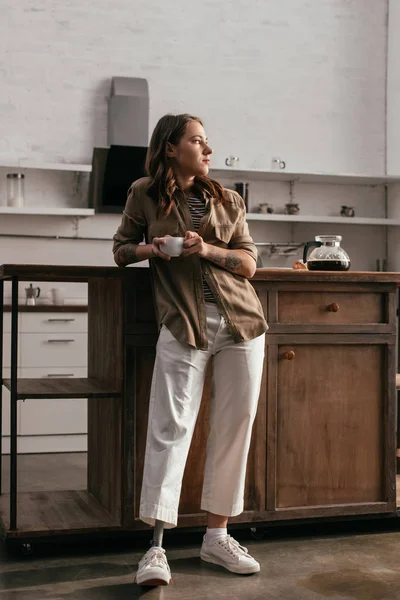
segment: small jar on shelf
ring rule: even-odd
[[[11,207],[23,207],[24,203],[24,181],[25,175],[21,173],[8,173],[7,176],[7,205]]]

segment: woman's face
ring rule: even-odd
[[[185,132],[177,145],[167,143],[167,157],[171,159],[174,170],[181,175],[186,177],[205,176],[208,174],[212,150],[208,144],[204,129],[201,124],[196,121],[190,121],[186,126]]]

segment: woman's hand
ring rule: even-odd
[[[202,237],[195,232],[187,231],[185,235],[184,241],[183,245],[184,249],[181,256],[188,256],[192,254],[197,254],[202,257],[205,257],[207,253],[207,245],[204,241]]]
[[[167,235],[168,236],[157,238],[158,237],[153,238],[151,246],[153,257],[158,257],[168,261],[172,258],[171,257],[163,252],[162,251],[161,247],[165,244],[166,241],[166,237],[172,237]]]

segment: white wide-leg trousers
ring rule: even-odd
[[[164,521],[166,529],[176,526],[183,474],[201,401],[207,362],[213,356],[213,381],[210,414],[210,430],[207,443],[205,471],[201,504],[201,509],[218,515],[235,516],[243,512],[243,500],[247,459],[254,419],[256,414],[263,367],[265,334],[252,340],[235,344],[215,304],[206,303],[209,348],[205,351],[195,349],[176,340],[166,327],[162,327],[158,341],[151,390],[145,460],[140,507],[140,519],[153,526],[156,520]]]

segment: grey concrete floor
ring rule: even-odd
[[[269,528],[265,539],[258,541],[252,539],[248,529],[237,531],[235,535],[261,563],[261,573],[251,576],[238,576],[199,560],[201,533],[172,537],[165,543],[174,583],[168,587],[148,589],[141,588],[134,583],[133,577],[138,561],[147,547],[147,541],[144,537],[135,543],[131,540],[117,540],[67,546],[61,544],[45,547],[29,558],[7,554],[3,547],[0,551],[0,600],[132,600],[142,597],[146,599],[202,600],[210,598],[236,600],[364,600],[400,600],[400,533],[381,523],[372,522],[350,527],[342,525]],[[46,469],[57,463],[59,472],[70,472],[71,481],[84,481],[85,455],[67,456],[27,457],[25,486],[31,477],[44,483]],[[51,481],[54,486],[59,476],[52,474]],[[73,476],[80,464],[82,472]],[[65,458],[66,469],[59,469]],[[44,470],[37,476],[40,464]]]
[[[108,551],[100,552],[92,550],[84,554],[77,549],[77,555],[61,556],[49,556],[30,559],[8,558],[4,555],[0,557],[0,600],[125,600],[143,597],[149,600],[162,598],[180,600],[224,599],[267,600],[319,600],[326,598],[333,600],[396,600],[400,599],[399,532],[360,535],[316,536],[248,542],[249,551],[262,563],[262,571],[257,575],[241,577],[200,561],[198,544],[183,544],[167,551],[174,582],[168,587],[148,589],[140,588],[133,581],[133,574],[143,551]]]

